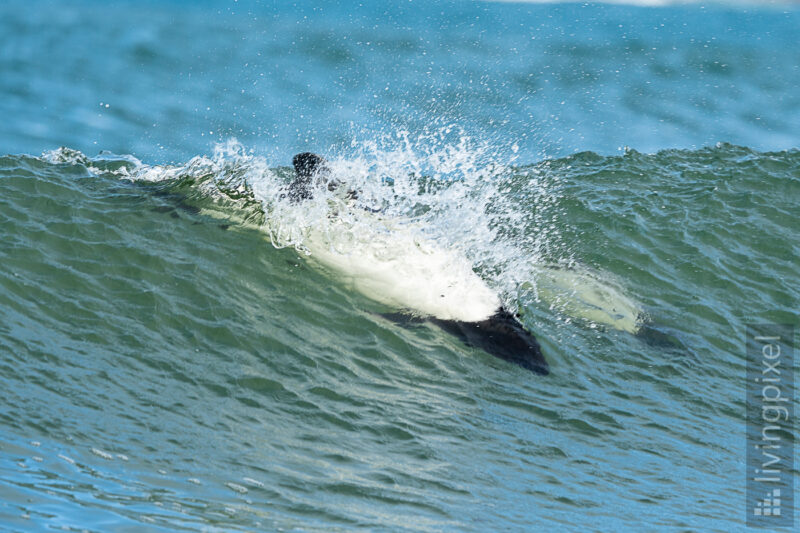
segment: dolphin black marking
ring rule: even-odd
[[[330,178],[330,171],[324,158],[311,152],[305,152],[297,154],[293,158],[293,166],[295,170],[295,178],[289,186],[288,195],[289,199],[295,203],[312,198],[315,179],[316,180],[324,181],[327,185],[328,191],[334,191],[342,184],[338,181]],[[357,192],[348,189],[347,194],[347,199],[357,199]]]
[[[468,322],[431,318],[430,321],[463,341],[467,345],[477,347],[496,357],[513,363],[541,375],[549,375],[549,366],[541,351],[541,347],[535,337],[525,329],[516,317],[501,307],[497,312],[486,320],[475,322]]]
[[[312,198],[313,194],[312,188],[313,180],[317,175],[326,171],[325,161],[322,157],[310,152],[304,152],[293,156],[293,165],[296,174],[295,178],[289,186],[288,196],[291,201],[296,202]]]

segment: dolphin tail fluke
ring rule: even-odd
[[[444,330],[459,338],[468,345],[480,348],[492,355],[520,366],[541,375],[549,375],[549,366],[542,353],[540,345],[534,336],[526,330],[513,314],[501,308],[488,319],[478,322],[465,322],[452,320],[432,319],[432,321]]]
[[[639,329],[636,333],[636,336],[651,346],[667,349],[675,350],[681,352],[689,352],[681,340],[666,328],[658,326],[652,323],[646,322]]]

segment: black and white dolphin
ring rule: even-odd
[[[442,249],[432,244],[420,243],[418,237],[399,231],[381,231],[369,236],[360,244],[343,253],[328,231],[310,235],[306,245],[311,252],[311,258],[331,269],[365,295],[414,316],[426,319],[470,345],[482,349],[492,355],[542,375],[549,374],[549,366],[535,337],[525,329],[516,316],[503,307],[500,298],[474,272],[466,259],[455,252]],[[286,193],[291,202],[299,203],[313,198],[315,190],[324,182],[331,191],[339,187],[340,183],[331,179],[324,158],[310,152],[303,152],[293,157],[295,176]],[[384,223],[373,213],[365,212],[365,216],[375,217],[375,224]],[[348,190],[347,197],[354,198],[356,193]]]

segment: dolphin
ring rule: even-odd
[[[517,315],[511,313],[503,306],[499,297],[472,270],[464,258],[457,257],[453,252],[439,249],[432,245],[421,252],[419,243],[399,233],[395,241],[389,240],[373,243],[373,247],[381,246],[395,250],[407,250],[405,257],[397,257],[393,262],[379,263],[374,259],[377,254],[361,253],[355,249],[351,253],[342,254],[323,244],[311,249],[311,257],[351,281],[356,288],[366,296],[401,309],[410,316],[429,321],[459,339],[467,345],[481,349],[494,356],[541,375],[549,375],[549,366],[538,341],[521,323]],[[324,158],[311,152],[302,152],[293,157],[295,177],[288,187],[286,195],[291,202],[298,203],[311,199],[320,182],[325,181],[332,192],[341,186],[340,182],[330,179],[330,171]],[[347,198],[357,198],[356,191],[347,190]]]

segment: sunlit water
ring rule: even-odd
[[[789,7],[665,7],[443,3],[321,7],[235,2],[117,4],[9,2],[0,7],[0,153],[0,208],[0,523],[5,529],[166,530],[492,530],[653,528],[739,530],[744,529],[744,327],[752,322],[796,323],[799,298],[800,70],[796,48],[800,15]],[[458,252],[540,340],[552,373],[543,378],[472,348],[431,324],[390,320],[384,307],[314,264],[306,246],[309,232],[331,222],[331,194],[299,206],[282,199],[292,153],[310,148],[326,155],[336,178],[361,191],[352,211],[334,210],[355,247],[373,230],[354,214],[372,208],[437,246]],[[657,338],[586,319],[580,298],[550,297],[547,272],[568,272],[600,284],[632,304]]]

